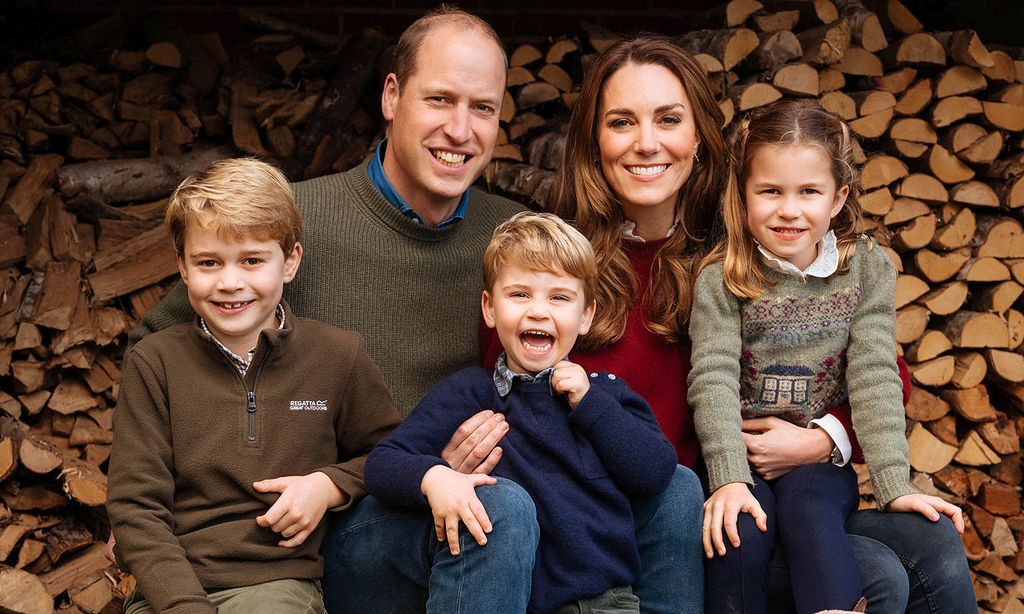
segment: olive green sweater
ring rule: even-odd
[[[383,382],[358,335],[286,313],[285,328],[262,330],[253,360],[244,376],[196,322],[174,326],[146,337],[133,347],[125,360],[114,423],[115,437],[110,461],[108,507],[120,565],[136,576],[143,596],[160,612],[214,612],[205,591],[252,585],[280,579],[320,579],[323,565],[318,551],[327,527],[324,521],[299,547],[279,548],[280,535],[255,523],[278,498],[278,493],[257,493],[252,486],[254,481],[323,471],[344,495],[343,510],[365,494],[363,471],[368,451],[400,422]]]
[[[880,508],[899,496],[915,492],[909,485],[909,466],[901,383],[896,362],[894,304],[896,272],[885,251],[861,239],[844,275],[837,273],[825,278],[800,278],[763,267],[773,285],[755,300],[739,300],[724,286],[721,261],[704,269],[697,278],[689,332],[692,345],[692,367],[688,377],[688,400],[692,407],[712,490],[731,482],[752,483],[740,426],[741,418],[777,416],[803,426],[849,398],[854,428],[865,455]]]
[[[369,353],[380,370],[402,416],[407,415],[427,390],[450,374],[480,363],[479,335],[482,255],[496,226],[524,207],[506,199],[472,189],[465,219],[442,228],[425,227],[403,216],[373,185],[364,165],[349,171],[293,184],[296,200],[304,219],[303,260],[296,279],[285,287],[285,297],[297,314],[360,333],[365,339]],[[183,284],[177,284],[170,294],[148,314],[131,336],[132,342],[153,331],[191,319],[192,313]]]

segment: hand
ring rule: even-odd
[[[116,566],[117,564],[113,549],[116,542],[112,529],[105,546],[104,551],[104,555],[106,559]]]
[[[753,517],[758,528],[763,532],[767,532],[767,516],[745,483],[735,482],[720,486],[704,504],[704,513],[702,535],[705,554],[708,559],[713,558],[715,551],[721,556],[727,554],[723,538],[723,527],[733,547],[737,548],[741,546],[737,523],[739,512],[747,512]]]
[[[421,490],[426,497],[431,508],[437,539],[442,542],[447,538],[450,552],[454,557],[460,553],[459,536],[459,525],[461,521],[480,546],[487,544],[487,535],[493,528],[485,509],[475,493],[475,486],[496,484],[496,479],[487,475],[479,474],[462,474],[442,465],[436,465],[425,473],[421,483]]]
[[[579,365],[566,360],[562,360],[556,364],[551,377],[551,384],[554,390],[558,393],[566,395],[571,408],[575,409],[584,396],[590,389],[590,383],[585,370]]]
[[[827,461],[834,445],[830,436],[823,429],[801,427],[776,417],[766,417],[744,420],[742,424],[744,444],[747,450],[747,458],[754,471],[766,480],[775,479],[800,466]]]
[[[942,514],[949,517],[960,534],[964,532],[963,512],[958,506],[951,504],[936,496],[915,493],[901,496],[891,501],[888,507],[889,511],[904,512],[917,512],[936,523]]]
[[[321,472],[314,472],[304,476],[288,476],[254,482],[252,487],[258,492],[275,492],[281,494],[266,513],[256,518],[257,525],[271,529],[286,538],[278,542],[278,546],[289,548],[301,545],[316,528],[327,510],[343,504],[347,498],[327,475]]]
[[[502,449],[496,445],[507,433],[509,427],[502,414],[487,410],[482,410],[467,420],[458,428],[442,451],[441,455],[451,468],[461,473],[472,473],[489,474],[501,459]]]

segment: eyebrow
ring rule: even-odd
[[[655,109],[655,113],[658,114],[666,112],[678,107],[684,110],[686,107],[681,103],[674,103],[660,106]],[[612,115],[635,115],[633,110],[625,108],[609,109],[605,114],[605,116]]]

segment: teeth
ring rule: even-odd
[[[641,176],[652,176],[665,171],[669,165],[665,164],[650,166],[626,166],[627,171],[633,174]]]
[[[533,330],[524,332],[520,335],[522,344],[529,349],[537,351],[545,351],[549,349],[553,346],[553,336],[548,333],[541,331],[536,331]],[[528,337],[540,337],[544,339],[544,343],[538,344],[532,343],[528,341]]]
[[[230,303],[220,303],[221,306],[226,309],[236,309],[246,305],[248,301],[244,302]]]
[[[449,166],[456,167],[463,165],[466,158],[466,154],[462,154],[440,150],[434,150],[433,153],[435,159]]]
[[[804,231],[803,229],[795,228],[777,228],[773,230],[776,232],[788,234],[798,234]]]

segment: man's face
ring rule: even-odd
[[[493,152],[499,127],[499,111],[504,92],[506,71],[501,51],[495,42],[475,31],[439,26],[427,34],[417,54],[414,71],[400,89],[394,74],[388,75],[382,96],[382,114],[390,124],[384,163],[385,173],[400,195],[429,223],[439,223],[454,210],[465,191],[483,171]]]

